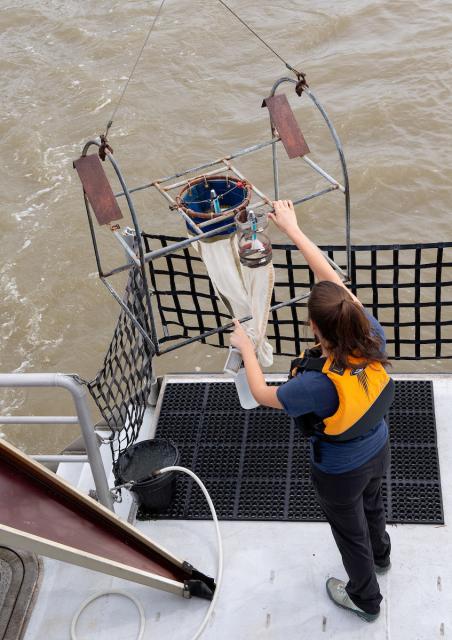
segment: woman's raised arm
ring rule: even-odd
[[[331,281],[345,288],[353,299],[359,302],[355,296],[349,291],[338,274],[329,263],[322,252],[299,228],[293,204],[291,200],[280,200],[273,202],[274,209],[274,213],[270,213],[269,216],[280,230],[283,231],[302,253],[318,281]]]

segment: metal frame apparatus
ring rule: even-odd
[[[146,264],[156,259],[187,247],[193,243],[219,233],[218,228],[209,228],[214,224],[224,221],[221,232],[234,227],[235,209],[197,224],[189,216],[171,192],[191,184],[195,177],[211,177],[226,172],[231,176],[247,182],[252,192],[252,197],[257,198],[251,205],[254,209],[264,207],[272,211],[272,199],[249,181],[231,161],[272,146],[272,156],[275,199],[279,199],[279,167],[277,155],[277,143],[282,142],[290,158],[300,157],[306,165],[325,179],[330,184],[325,188],[307,195],[294,197],[293,204],[300,204],[334,191],[343,193],[345,208],[345,235],[347,258],[347,269],[345,273],[333,260],[326,256],[331,265],[347,281],[351,272],[350,207],[349,183],[345,159],[341,143],[334,127],[322,106],[306,84],[302,92],[307,95],[325,120],[338,152],[342,170],[342,182],[337,180],[307,156],[309,149],[298,126],[285,94],[276,92],[283,83],[298,84],[294,79],[283,77],[275,81],[269,97],[262,104],[270,110],[271,140],[256,144],[220,158],[130,189],[127,185],[118,164],[103,141],[91,140],[86,143],[80,159],[74,162],[83,186],[85,203],[98,271],[100,279],[133,322],[157,355],[230,329],[233,325],[228,323],[218,328],[180,342],[168,349],[161,349],[155,324],[151,297],[153,293],[150,289],[146,272]],[[192,236],[164,247],[146,252],[141,228],[131,194],[147,189],[155,189],[194,231]],[[149,334],[107,279],[111,276],[135,268],[140,270],[145,293],[150,329]],[[105,272],[102,266],[93,218],[92,211],[100,225],[109,224],[114,236],[126,254],[127,263]],[[100,155],[107,157],[117,176],[122,189],[119,193],[114,194],[95,154],[87,155],[91,146],[99,147]],[[116,200],[125,196],[133,225],[133,234],[127,229],[122,234],[116,221],[122,217]],[[306,298],[310,294],[303,294],[272,307],[270,311],[294,304]],[[250,317],[240,318],[241,323],[247,321]],[[92,174],[97,174],[97,181]]]

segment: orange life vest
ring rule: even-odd
[[[339,399],[339,405],[337,410],[332,416],[322,419],[314,414],[308,414],[299,417],[296,421],[307,435],[319,435],[326,439],[339,442],[346,441],[364,435],[377,425],[385,416],[394,398],[394,383],[380,362],[373,362],[364,367],[360,363],[358,358],[348,358],[353,366],[341,369],[336,366],[332,357],[322,357],[317,346],[302,353],[300,357],[292,361],[290,378],[306,371],[319,371],[325,375],[334,383]]]

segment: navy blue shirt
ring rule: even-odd
[[[385,444],[388,437],[388,428],[385,421],[381,420],[371,431],[364,436],[345,442],[337,443],[324,440],[315,436],[311,436],[311,462],[323,472],[331,474],[338,474],[357,468],[369,460],[378,453]],[[315,371],[307,371],[296,376],[279,387],[277,391],[277,396],[287,414],[292,417],[296,417],[309,413],[314,413],[322,419],[331,416],[337,411],[339,404],[337,392],[333,382],[323,373]],[[385,348],[386,342],[383,328],[375,318],[366,312],[374,332],[381,340],[382,352]],[[320,451],[320,462],[314,461],[313,452],[313,447],[316,440]]]

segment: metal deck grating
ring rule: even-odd
[[[181,464],[196,472],[208,488],[220,519],[236,520],[323,521],[324,517],[317,503],[309,475],[309,444],[290,419],[281,411],[260,407],[251,411],[241,410],[233,382],[190,383],[171,382],[166,385],[155,436],[172,440],[181,451]],[[390,430],[392,459],[391,466],[382,486],[388,522],[440,524],[444,523],[437,445],[432,383],[428,381],[396,381],[396,395],[388,417]],[[192,480],[179,474],[175,499],[169,511],[157,515],[138,511],[138,518],[210,519],[210,513],[204,497]]]

